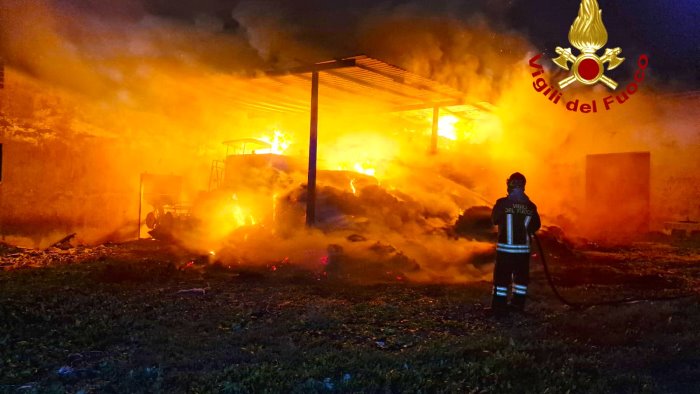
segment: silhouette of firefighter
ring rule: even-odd
[[[498,226],[497,256],[494,271],[492,309],[494,314],[500,315],[512,309],[520,312],[524,311],[528,288],[529,280],[530,248],[530,235],[535,233],[541,226],[540,218],[536,206],[525,193],[526,178],[520,173],[515,172],[507,180],[507,196],[498,200],[493,208],[491,218],[493,224]],[[508,303],[508,298],[509,290],[511,294],[510,309]]]

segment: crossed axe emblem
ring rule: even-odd
[[[564,89],[576,80],[586,85],[592,85],[600,81],[614,91],[619,84],[604,74],[605,68],[605,63],[608,63],[607,70],[612,70],[619,66],[625,59],[617,56],[623,51],[619,47],[612,49],[606,48],[602,57],[597,56],[594,50],[585,50],[577,56],[573,55],[571,48],[566,48],[556,47],[555,52],[561,56],[552,60],[556,65],[565,70],[569,70],[569,63],[573,63],[573,75],[561,80],[558,84],[560,89]]]

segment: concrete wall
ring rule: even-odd
[[[0,186],[0,232],[4,237],[21,236],[32,240],[35,246],[43,246],[62,233],[79,232],[82,239],[91,242],[103,237],[122,238],[112,233],[122,231],[130,221],[134,222],[132,233],[136,234],[136,225],[138,197],[138,177],[131,178],[120,169],[115,159],[120,153],[120,148],[110,146],[110,141],[95,139],[69,143],[59,140],[47,141],[37,144],[22,141],[3,139],[3,180]]]

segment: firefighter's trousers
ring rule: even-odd
[[[530,253],[509,253],[498,251],[494,271],[494,280],[492,308],[497,309],[507,307],[509,291],[512,294],[511,305],[519,309],[524,309],[527,292],[527,287],[529,283],[529,267]]]

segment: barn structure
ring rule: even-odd
[[[124,156],[130,141],[81,135],[63,139],[64,134],[71,134],[72,114],[59,113],[53,116],[61,106],[61,99],[25,81],[18,82],[4,77],[4,88],[0,92],[4,151],[3,182],[0,188],[0,202],[3,211],[0,226],[4,235],[40,233],[34,239],[50,237],[53,232],[64,233],[81,227],[106,228],[134,220],[140,203],[138,173],[130,173],[126,168],[116,168],[109,158]],[[361,102],[369,108],[380,108],[389,116],[420,119],[432,119],[432,133],[427,151],[436,154],[439,148],[438,118],[446,114],[472,122],[490,114],[494,107],[486,102],[467,102],[465,93],[377,59],[359,55],[281,70],[270,71],[250,78],[238,78],[212,92],[222,101],[246,111],[262,114],[285,113],[307,116],[309,120],[308,159],[308,195],[305,221],[312,226],[315,221],[315,190],[318,152],[317,137],[325,131],[319,127],[319,118],[323,119],[324,109],[342,106],[349,100]],[[52,115],[48,120],[38,118],[47,115]],[[125,234],[111,234],[119,238]]]

